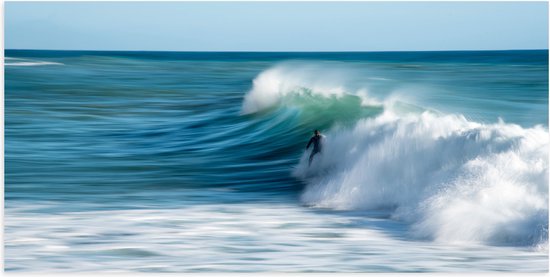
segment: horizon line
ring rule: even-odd
[[[484,51],[488,52],[493,51],[549,51],[549,48],[535,48],[513,49],[479,49],[475,50],[471,49],[455,50],[457,49],[449,50],[340,50],[330,50],[326,51],[318,50],[311,51],[295,50],[222,50],[108,50],[86,49],[14,49],[6,49],[3,51],[72,51],[76,52],[78,51],[101,52],[166,52],[189,53],[374,53],[397,52],[479,52]]]

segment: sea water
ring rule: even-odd
[[[46,51],[6,50],[5,55],[5,196],[4,219],[5,271],[11,272],[426,272],[489,272],[493,271],[548,272],[548,51],[313,53],[245,53]],[[306,145],[315,128],[324,133],[323,150],[309,166]]]

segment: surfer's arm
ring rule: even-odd
[[[313,144],[313,138],[311,138],[308,143],[306,147],[307,150],[311,144],[312,142]]]

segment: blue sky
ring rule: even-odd
[[[548,49],[548,3],[543,2],[277,2],[53,2],[5,2],[5,49],[129,50],[210,51],[384,51],[527,49]]]

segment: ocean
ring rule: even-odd
[[[548,50],[502,51],[298,53],[66,51],[5,50],[5,158],[4,263],[6,272],[497,272],[548,272]],[[308,140],[316,128],[324,135],[322,152],[308,166]]]

